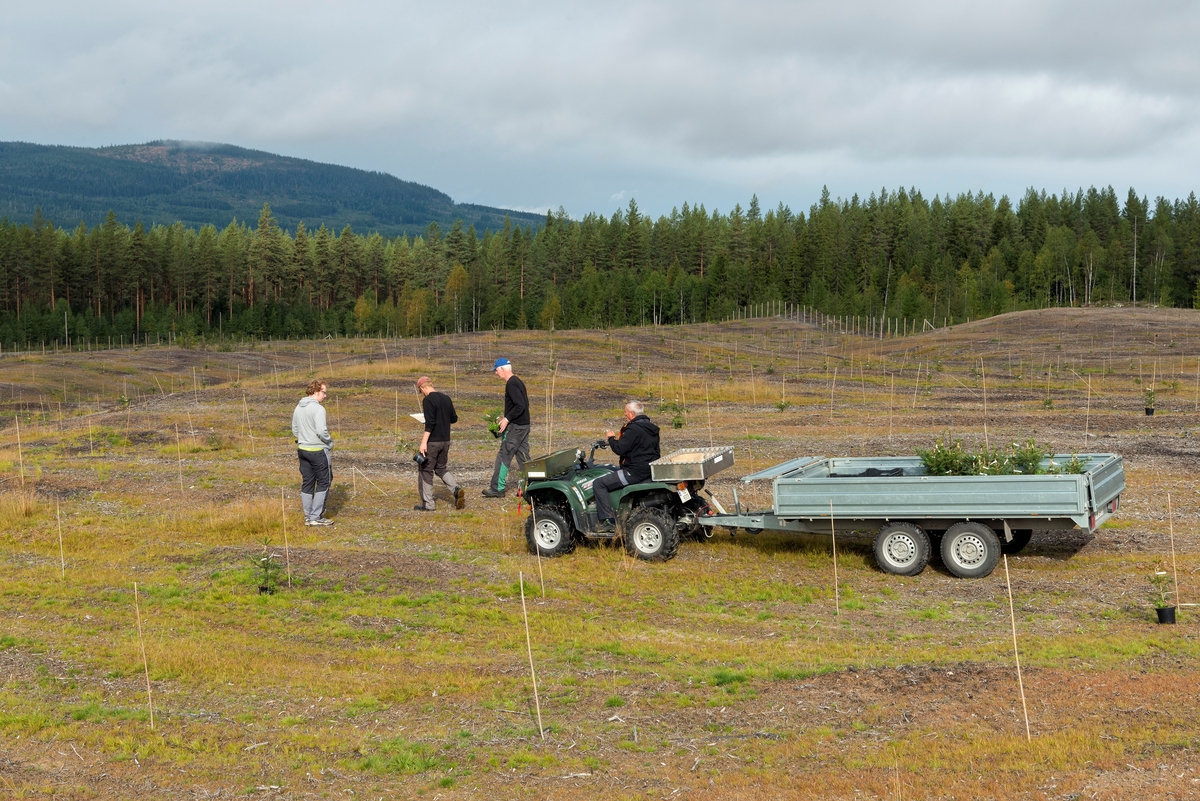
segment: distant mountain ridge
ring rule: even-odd
[[[300,220],[311,230],[323,225],[339,231],[349,224],[357,233],[378,232],[386,236],[420,233],[433,221],[444,229],[460,218],[464,227],[474,224],[479,232],[501,229],[507,216],[514,224],[540,226],[545,215],[454,202],[448,195],[435,189],[386,174],[295,158],[223,144],[161,140],[143,144],[92,148],[0,142],[0,216],[21,224],[32,222],[36,208],[58,227],[74,228],[81,220],[90,227],[100,224],[111,209],[124,224],[171,224],[178,221],[195,228],[210,223],[221,229],[235,219],[255,225],[263,203],[269,203],[280,226],[293,231]]]

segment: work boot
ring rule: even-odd
[[[597,533],[615,533],[615,518],[605,518],[597,521],[596,529]]]
[[[466,499],[466,495],[465,490],[461,487],[457,487],[454,492],[455,506],[456,509],[460,510],[465,507]]]
[[[492,490],[491,488],[482,489],[481,496],[489,498],[501,498],[505,497],[505,490]]]
[[[434,509],[423,506],[425,505],[418,504],[413,507],[413,511],[423,511],[421,512],[430,511],[434,511]]]

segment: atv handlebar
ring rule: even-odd
[[[597,449],[608,449],[609,447],[607,440],[602,439],[593,443],[585,466],[592,466],[595,464],[594,459],[594,454]]]

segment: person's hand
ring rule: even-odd
[[[500,432],[503,433],[506,429],[509,423],[507,418],[502,417],[498,422]]]
[[[426,455],[427,451],[427,444],[423,444],[419,447],[419,451],[422,455]]]
[[[606,431],[605,435],[606,439],[615,437],[616,433],[612,430],[611,429]]]

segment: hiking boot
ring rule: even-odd
[[[501,498],[505,497],[505,490],[492,490],[491,488],[482,489],[481,496],[489,498]]]
[[[615,519],[611,518],[597,520],[597,525],[595,531],[598,533],[615,533]]]
[[[413,507],[413,511],[419,511],[423,512],[428,511],[434,511],[434,509],[426,507],[422,505],[418,504]]]
[[[466,495],[465,490],[461,487],[457,487],[454,493],[455,505],[456,509],[460,510],[465,507],[466,499]]]

